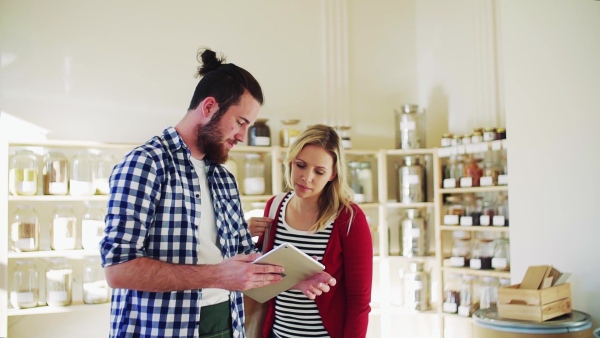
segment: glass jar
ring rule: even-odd
[[[457,146],[462,144],[462,137],[459,135],[454,135],[451,142],[451,146]]]
[[[469,275],[464,275],[462,279],[460,291],[460,303],[458,309],[458,315],[467,317],[471,316],[474,311],[478,309],[479,305],[479,298],[476,289],[477,289],[475,276]]]
[[[69,250],[76,249],[77,231],[77,219],[71,206],[69,205],[57,205],[54,212],[52,223],[50,229],[50,242],[52,250]]]
[[[104,272],[99,258],[88,258],[84,266],[83,283],[82,287],[83,289],[83,302],[86,304],[92,304],[105,303],[109,301],[109,288],[105,278]]]
[[[510,244],[508,238],[499,238],[494,241],[494,249],[492,263],[492,268],[498,271],[510,271]]]
[[[506,129],[504,128],[497,128],[496,131],[496,139],[498,140],[502,140],[506,139]]]
[[[364,203],[364,190],[360,180],[360,162],[356,161],[349,161],[348,164],[348,174],[349,176],[348,181],[349,187],[353,190],[354,194],[354,203]]]
[[[458,308],[460,301],[460,296],[461,276],[457,274],[447,274],[444,285],[444,301],[442,307],[442,311],[446,313],[452,313],[454,314],[458,312]]]
[[[501,151],[500,149],[500,158],[498,166],[500,171],[498,178],[498,185],[507,185],[508,183],[508,174],[507,155],[507,151],[506,149],[502,149]]]
[[[463,176],[460,180],[460,187],[475,187],[480,186],[480,179],[483,173],[483,172],[478,163],[481,159],[478,159],[473,156],[465,156],[464,161],[464,167]]]
[[[406,209],[404,218],[402,222],[402,256],[409,257],[427,256],[427,251],[426,221],[419,209]]]
[[[271,135],[269,126],[267,124],[268,119],[261,118],[263,119],[257,119],[253,125],[248,129],[248,144],[251,146],[271,146]]]
[[[460,226],[471,226],[478,225],[480,210],[477,212],[478,207],[476,202],[477,200],[474,195],[469,194],[465,194],[463,197],[462,202],[464,210],[463,214],[460,218]],[[478,221],[475,221],[474,217],[475,215]]]
[[[486,309],[497,306],[498,295],[498,291],[499,283],[497,278],[487,276],[483,276],[481,284],[479,290],[479,309]]]
[[[89,205],[87,208],[81,222],[81,244],[83,249],[88,250],[99,250],[99,243],[104,236],[105,221],[104,223],[106,213],[100,205]]]
[[[416,156],[405,156],[403,159],[403,165],[398,168],[398,177],[399,187],[398,191],[400,203],[417,203],[425,201],[425,169],[421,164],[420,157]]]
[[[349,126],[341,126],[336,128],[336,130],[340,138],[342,143],[342,147],[345,149],[351,149],[352,147],[352,143],[350,133],[351,127]]]
[[[245,195],[260,195],[265,194],[265,165],[261,159],[259,154],[246,154],[245,167],[244,190]]]
[[[295,119],[288,120],[283,120],[281,121],[283,125],[280,134],[280,147],[288,147],[294,143],[297,138],[301,133],[301,131],[298,125],[301,120]]]
[[[497,129],[490,127],[483,129],[483,142],[496,140],[497,137],[496,130]]]
[[[493,217],[496,215],[496,206],[494,202],[493,201],[484,199],[482,202],[482,214],[480,217],[480,225],[483,226],[488,226],[492,224]]]
[[[49,152],[44,159],[43,177],[44,195],[68,195],[69,185],[69,162],[63,153],[59,152]]]
[[[451,156],[444,168],[443,188],[455,188],[459,186],[460,179],[462,176],[463,170],[463,164],[461,160],[460,160],[458,156]]]
[[[401,106],[400,111],[396,111],[396,127],[397,125],[396,143],[399,149],[418,149],[423,147],[420,133],[423,127],[422,122],[423,118],[418,109],[418,105],[409,104]]]
[[[407,310],[426,311],[429,309],[429,274],[423,270],[423,263],[419,262],[408,262],[408,272],[404,273],[403,281],[404,283],[404,306]]]
[[[10,295],[10,302],[13,308],[17,309],[32,308],[38,306],[39,294],[39,281],[38,272],[36,267],[31,260],[20,260],[16,262],[16,267],[13,276],[12,289]]]
[[[471,136],[471,143],[481,143],[483,140],[483,135],[481,131],[475,131]]]
[[[70,184],[70,195],[75,196],[90,196],[95,194],[95,189],[94,182],[95,178],[94,165],[94,161],[92,156],[89,152],[80,151],[82,152],[77,152],[72,161]]]
[[[494,186],[498,185],[498,177],[500,173],[500,168],[496,163],[492,162],[484,162],[482,166],[482,176],[480,179],[480,186]]]
[[[470,267],[471,249],[471,239],[469,238],[457,237],[460,235],[453,231],[453,243],[450,260],[450,266],[455,267]]]
[[[447,196],[444,204],[445,214],[443,220],[443,225],[460,225],[460,218],[465,215],[465,212],[462,200],[462,198],[458,196]]]
[[[374,201],[373,182],[373,176],[371,167],[371,163],[367,161],[360,162],[359,179],[361,186],[363,190],[364,202],[366,203],[370,203]]]
[[[497,214],[493,218],[493,226],[509,226],[509,213],[508,196],[504,194],[499,194],[497,197],[497,201],[496,206]]]
[[[13,195],[36,195],[38,187],[38,161],[36,156],[32,151],[26,150],[19,150],[12,158],[10,163],[9,180],[9,192]]]
[[[452,143],[453,135],[449,133],[446,133],[442,135],[441,142],[441,147],[448,147],[452,145]]]
[[[46,299],[46,304],[50,306],[63,306],[70,305],[72,301],[72,279],[73,271],[71,266],[65,258],[56,258],[51,261],[51,264],[46,271],[45,285],[46,289],[45,295]]]
[[[471,144],[471,134],[466,134],[462,136],[461,144],[465,145],[470,144]]]
[[[100,154],[95,162],[95,174],[94,178],[95,194],[100,195],[108,195],[110,192],[109,181],[112,171],[116,164],[115,157],[111,154]]]
[[[39,250],[40,234],[40,230],[37,213],[34,207],[30,205],[19,205],[13,219],[11,226],[11,246],[13,251],[20,252],[35,251]]]
[[[494,244],[492,241],[480,239],[476,239],[473,248],[469,266],[471,269],[486,270],[492,269],[492,259],[494,252]]]

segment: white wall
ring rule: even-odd
[[[600,2],[585,0],[542,0],[512,1],[500,1],[500,13],[503,41],[506,117],[510,143],[509,153],[511,225],[511,252],[513,259],[511,275],[513,282],[521,280],[527,267],[531,265],[551,264],[560,270],[572,272],[573,308],[590,313],[595,320],[595,326],[600,326],[600,264],[596,261],[600,255],[600,214],[598,210],[600,191],[600,152],[596,149],[600,143],[600,94]]]

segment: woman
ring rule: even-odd
[[[365,215],[357,205],[352,203],[353,193],[347,184],[346,163],[340,137],[331,127],[323,125],[313,125],[303,132],[289,149],[284,161],[286,184],[294,189],[285,195],[274,220],[265,217],[249,219],[249,227],[253,236],[260,235],[258,248],[264,239],[265,227],[272,223],[274,231],[269,231],[267,250],[284,242],[291,243],[326,266],[325,271],[335,279],[322,284],[317,288],[308,287],[302,282],[271,300],[263,331],[264,337],[330,337],[334,338],[349,337],[365,337],[370,309],[372,278],[372,241]],[[265,211],[270,209],[273,198],[267,203]]]

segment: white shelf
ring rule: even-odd
[[[440,225],[439,228],[442,231],[461,231],[484,232],[494,232],[509,233],[509,227],[505,226],[470,226],[448,225]]]
[[[22,147],[63,148],[98,148],[110,150],[130,150],[140,145],[141,144],[120,144],[110,143],[94,142],[80,141],[58,140],[45,140],[47,141],[25,142],[11,142],[9,146],[16,148]]]
[[[427,208],[432,207],[434,206],[434,202],[430,202],[410,203],[389,202],[385,205],[390,208]]]
[[[443,267],[442,269],[445,273],[458,274],[463,274],[476,276],[481,277],[493,277],[497,278],[506,279],[510,278],[510,272],[508,271],[483,270],[479,270],[467,268]]]
[[[404,156],[415,155],[433,155],[437,152],[435,148],[426,148],[424,149],[401,149],[385,150],[385,154],[390,155]]]
[[[46,250],[42,251],[22,252],[16,252],[8,251],[8,259],[21,259],[44,258],[53,258],[62,257],[74,259],[79,259],[89,257],[94,257],[99,256],[99,250],[56,250],[58,251],[50,250]]]
[[[13,309],[11,308],[7,310],[7,317],[16,316],[39,315],[49,314],[64,313],[76,312],[79,313],[83,311],[101,309],[104,311],[110,311],[110,303],[94,304],[74,303],[69,306],[39,306],[34,308],[24,309]]]
[[[64,202],[87,201],[108,201],[108,195],[100,195],[82,196],[60,195],[34,195],[32,196],[9,196],[8,199],[11,202]]]
[[[492,192],[501,192],[508,191],[508,186],[490,186],[488,187],[480,187],[458,188],[450,188],[440,189],[437,191],[441,194],[467,193],[471,193]]]

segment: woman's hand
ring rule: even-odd
[[[331,287],[336,285],[336,280],[327,272],[324,271],[319,273],[312,276],[305,280],[300,282],[290,289],[301,290],[305,296],[312,300],[321,295],[325,292],[329,292]]]
[[[247,220],[248,227],[252,237],[257,236],[263,236],[267,228],[270,227],[273,222],[273,219],[266,217],[252,217]]]

